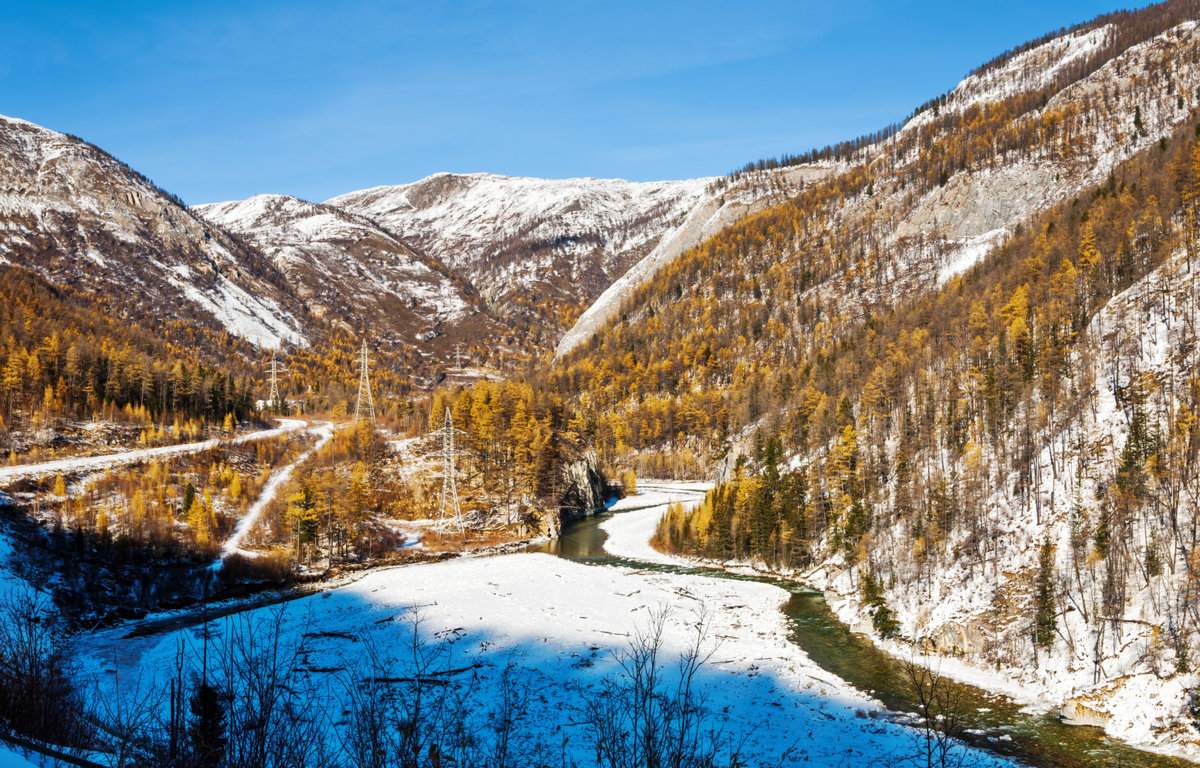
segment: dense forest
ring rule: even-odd
[[[979,464],[984,444],[995,448],[1004,464],[1027,470],[1037,445],[1090,408],[1088,382],[1094,380],[1097,350],[1079,347],[1098,310],[1178,253],[1186,254],[1185,270],[1196,250],[1200,157],[1199,131],[1189,128],[1112,176],[1109,183],[1044,215],[980,265],[917,302],[871,314],[853,330],[812,350],[797,368],[749,382],[731,396],[745,403],[745,415],[770,413],[750,455],[768,471],[760,477],[734,478],[730,491],[715,494],[708,515],[737,499],[738,514],[722,518],[743,535],[707,543],[709,554],[740,558],[780,551],[766,539],[781,537],[816,542],[831,528],[838,543],[852,556],[866,528],[861,520],[863,499],[884,493],[883,483],[900,483],[899,499],[915,481],[923,489],[903,505],[943,509],[950,503],[977,511],[979,487],[968,501],[967,464]],[[756,482],[767,500],[783,491],[774,482],[781,440],[790,453],[815,449],[826,455],[823,463],[807,465],[821,491],[810,501],[799,491],[800,505],[815,504],[808,523],[786,524],[780,514],[764,538],[749,535]],[[1166,451],[1190,457],[1191,428],[1167,422],[1150,437],[1133,435],[1133,465]],[[1166,404],[1155,392],[1173,383],[1135,377],[1121,392],[1145,431],[1147,403]],[[958,470],[952,481],[948,471],[935,483],[912,475],[913,465],[934,459]],[[1165,395],[1183,400],[1181,411],[1170,418],[1190,424],[1196,394],[1185,380]],[[934,528],[917,532],[937,538],[953,513],[926,514]],[[800,490],[808,486],[804,471],[784,474]],[[1188,279],[1182,298],[1192,306],[1197,298]],[[695,533],[703,542],[708,525],[699,517]],[[1117,365],[1138,364],[1119,349]],[[1185,465],[1172,468],[1171,476],[1186,476]],[[1121,343],[1139,344],[1136,332]],[[1025,407],[1036,397],[1037,412]],[[798,563],[791,555],[777,562]]]
[[[253,372],[245,356],[246,345],[233,337],[187,323],[172,321],[150,330],[128,320],[102,296],[79,293],[68,287],[54,286],[29,271],[7,265],[0,268],[0,357],[4,361],[0,382],[0,423],[11,423],[15,415],[23,415],[31,421],[48,423],[61,418],[90,418],[94,412],[114,416],[128,407],[144,411],[150,420],[162,423],[192,419],[221,423],[230,413],[238,422],[250,418],[254,409]],[[212,361],[220,356],[220,366]]]
[[[267,368],[270,356],[241,339],[201,323],[170,320],[150,324],[134,321],[120,298],[53,284],[25,269],[4,264],[0,274],[0,430],[28,430],[97,417],[144,426],[175,429],[190,422],[218,427],[293,413],[322,413],[338,419],[353,411],[358,375],[356,364],[362,338],[333,327],[317,346],[285,348],[280,355],[280,402],[266,404],[266,414],[258,410],[258,401],[268,399]],[[372,381],[379,393],[379,413],[382,423],[397,426],[412,414],[418,366],[429,367],[413,349],[404,345],[382,344],[372,354]]]

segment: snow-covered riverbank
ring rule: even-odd
[[[1001,669],[950,656],[926,655],[915,652],[911,645],[895,640],[881,640],[872,628],[870,613],[847,572],[817,568],[805,574],[774,571],[761,562],[724,563],[667,555],[654,549],[648,543],[667,504],[678,501],[686,505],[698,503],[708,486],[648,482],[646,494],[623,499],[613,509],[628,508],[634,510],[605,520],[600,526],[608,535],[604,547],[613,555],[655,563],[699,567],[722,568],[728,572],[770,576],[800,581],[824,591],[829,608],[849,627],[869,637],[876,646],[897,658],[910,658],[948,678],[1005,696],[1033,712],[1057,712],[1062,704],[1081,692],[1058,668],[1046,668],[1023,670]],[[1175,739],[1161,713],[1178,709],[1196,675],[1176,675],[1166,678],[1143,674],[1122,676],[1111,684],[1106,692],[1116,691],[1109,709],[1121,712],[1121,717],[1097,716],[1094,723],[1103,726],[1108,735],[1143,750],[1196,761],[1200,754],[1192,744]],[[962,596],[947,596],[941,608],[955,604]],[[1129,643],[1128,655],[1144,652],[1137,644]],[[1085,707],[1095,703],[1084,697]],[[646,508],[652,502],[662,506]]]
[[[607,552],[615,556],[653,563],[679,563],[680,559],[662,553],[653,548],[650,543],[658,523],[670,503],[678,502],[688,508],[703,500],[705,493],[713,487],[711,483],[656,483],[642,482],[638,493],[619,500],[608,509],[615,515],[599,525],[607,536],[604,545]]]
[[[771,584],[582,564],[543,554],[514,554],[485,558],[470,558],[374,571],[348,586],[311,597],[209,623],[209,642],[220,646],[242,622],[279,626],[285,646],[298,648],[304,659],[295,685],[311,687],[316,710],[331,713],[330,729],[346,709],[347,684],[370,676],[367,658],[403,677],[411,659],[411,618],[420,615],[422,636],[445,643],[454,684],[470,688],[475,711],[489,714],[500,706],[505,670],[527,691],[521,723],[523,750],[540,740],[580,766],[593,763],[583,705],[596,693],[603,678],[618,671],[614,656],[660,609],[668,611],[662,650],[673,659],[693,639],[698,615],[708,615],[708,643],[716,650],[698,678],[713,725],[740,742],[748,765],[899,765],[914,749],[914,731],[881,718],[879,704],[818,667],[789,638],[788,623],[779,608],[790,596]],[[118,677],[158,688],[167,687],[180,642],[195,659],[202,651],[202,629],[192,627],[141,640],[136,654],[106,644],[89,647],[81,672],[110,692]],[[636,558],[674,491],[649,490],[625,502],[625,507],[658,506],[616,514],[604,524],[615,554]],[[981,765],[1004,764],[999,758],[980,753]],[[109,634],[113,645],[126,642]]]

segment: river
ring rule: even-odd
[[[614,516],[614,512],[569,523],[560,538],[531,548],[576,562],[598,565],[632,566],[641,569],[771,583],[786,590],[792,595],[782,609],[790,621],[791,638],[818,666],[877,698],[893,712],[912,712],[918,705],[899,661],[874,645],[869,638],[853,632],[828,609],[821,592],[785,579],[739,574],[712,568],[692,568],[664,563],[662,557],[650,561],[611,554],[605,546],[609,536],[603,527]],[[1009,698],[967,684],[951,682],[966,712],[967,728],[982,732],[970,738],[974,745],[1043,768],[1094,768],[1113,766],[1125,768],[1180,768],[1197,764],[1140,750],[1105,735],[1101,728],[1063,725],[1055,714],[1028,712]],[[615,513],[647,515],[661,506]],[[667,486],[650,486],[659,491]]]
[[[585,728],[579,713],[579,692],[591,690],[616,669],[613,656],[658,607],[671,609],[666,648],[671,652],[691,635],[697,607],[709,609],[713,636],[722,643],[703,680],[721,722],[750,738],[760,757],[747,764],[889,765],[916,735],[880,716],[876,701],[895,714],[917,709],[898,662],[837,620],[818,592],[787,580],[682,566],[646,544],[670,494],[695,497],[703,491],[671,487],[623,501],[625,511],[571,523],[560,538],[514,554],[454,558],[436,563],[373,569],[349,584],[267,608],[231,613],[200,628],[202,617],[188,614],[113,627],[79,639],[78,671],[97,694],[111,697],[132,680],[144,690],[165,690],[180,647],[196,660],[207,642],[220,643],[245,622],[269,626],[304,658],[297,679],[310,689],[315,711],[345,712],[346,675],[363,676],[365,660],[402,667],[406,617],[418,616],[433,638],[446,638],[447,669],[472,670],[480,715],[491,710],[505,670],[517,667],[530,694],[523,706],[534,737],[560,743],[576,764],[589,764]],[[1039,767],[1195,765],[1141,751],[1106,737],[1100,729],[1065,726],[1049,715],[1028,713],[1008,699],[968,685],[957,685],[977,747]],[[989,756],[981,764],[1001,763]]]

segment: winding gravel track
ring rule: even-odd
[[[196,453],[214,448],[223,443],[238,444],[272,438],[306,428],[306,423],[300,420],[282,419],[279,427],[251,433],[226,440],[215,439],[169,446],[141,449],[97,456],[78,457],[55,460],[41,463],[0,468],[0,486],[19,479],[83,471],[91,472],[151,459]]]
[[[213,565],[213,569],[219,569],[225,558],[239,551],[242,541],[251,530],[269,503],[274,497],[278,490],[290,477],[295,468],[322,448],[332,438],[335,428],[332,424],[308,429],[309,432],[321,435],[321,439],[292,462],[276,472],[269,479],[258,498],[243,517],[238,522],[233,532],[223,545],[219,558]]]

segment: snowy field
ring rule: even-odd
[[[661,611],[666,611],[662,651],[673,660],[694,640],[702,616],[707,626],[704,645],[713,654],[696,678],[713,726],[739,742],[747,765],[899,765],[914,752],[915,732],[880,717],[880,704],[817,667],[789,638],[781,608],[788,593],[768,584],[582,564],[542,554],[512,554],[376,570],[350,585],[311,597],[210,622],[209,647],[219,647],[249,627],[278,628],[283,646],[299,653],[291,684],[317,699],[313,710],[327,713],[330,733],[347,720],[349,691],[371,678],[400,679],[413,673],[412,630],[439,650],[437,674],[468,694],[473,716],[493,724],[511,679],[523,693],[516,755],[553,754],[584,766],[594,763],[585,705],[600,689],[603,678],[618,674],[617,654]],[[179,647],[195,659],[201,654],[204,631],[197,626],[130,641],[108,632],[85,648],[80,673],[111,694],[116,680],[137,681],[141,691],[167,688]],[[679,496],[697,500],[700,487],[689,493],[650,488],[617,507],[657,506],[616,515],[604,524],[614,554],[637,558],[665,503]],[[999,758],[980,754],[981,765],[1004,765]]]
[[[35,762],[37,755],[26,756],[22,750],[0,743],[0,768],[42,768],[45,764],[41,762]]]

